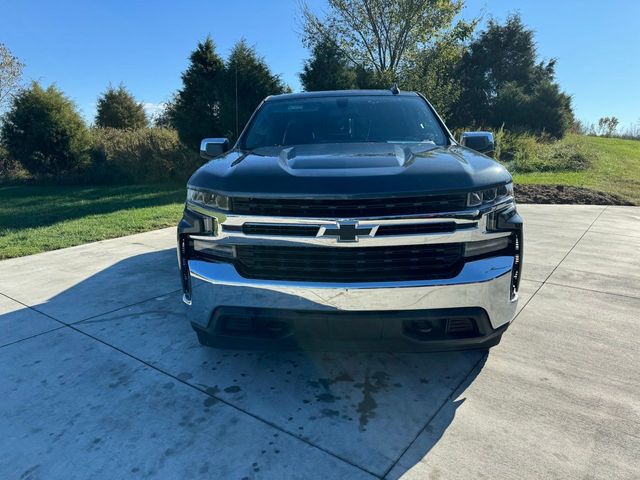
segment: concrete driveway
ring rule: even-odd
[[[489,353],[401,354],[274,353],[222,351],[200,347],[183,314],[173,242],[173,230],[168,229],[0,262],[0,479],[249,478],[351,478],[640,478],[640,207],[521,206],[526,225],[524,280],[518,317],[499,345]]]

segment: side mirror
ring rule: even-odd
[[[486,155],[490,155],[494,153],[495,147],[494,138],[491,132],[478,131],[476,132],[465,132],[462,134],[460,142],[462,145]]]
[[[227,138],[206,138],[201,141],[200,148],[200,156],[205,159],[209,160],[229,150],[229,142]]]

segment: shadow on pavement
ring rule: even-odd
[[[196,421],[187,418],[178,428],[187,433],[209,426],[207,418],[219,404],[227,404],[274,427],[274,437],[290,434],[376,476],[386,475],[408,449],[402,461],[404,468],[422,459],[439,440],[453,420],[464,399],[457,399],[479,374],[487,358],[487,352],[472,351],[439,353],[377,353],[308,351],[276,352],[222,350],[200,346],[186,318],[186,306],[181,303],[181,292],[173,290],[179,277],[172,249],[129,257],[75,284],[35,309],[54,306],[62,314],[82,307],[84,320],[74,324],[75,328],[142,361],[167,375],[167,380],[185,383],[202,392],[201,417]],[[0,325],[7,326],[6,332],[24,331],[24,323],[36,317],[17,310],[0,316]],[[255,452],[246,443],[238,443],[234,448],[245,449],[246,461],[250,463],[267,454],[286,456],[286,452]],[[160,297],[151,298],[148,286],[159,288]],[[55,395],[65,396],[73,393],[61,388]],[[110,388],[127,388],[115,382]],[[211,455],[215,455],[216,447],[211,445]],[[167,424],[167,432],[177,427]],[[199,284],[196,289],[211,287]],[[61,360],[60,370],[66,369]]]

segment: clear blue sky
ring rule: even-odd
[[[180,74],[187,65],[187,57],[198,41],[211,33],[221,54],[226,56],[234,42],[243,37],[263,55],[275,73],[279,73],[294,90],[300,89],[297,75],[307,54],[300,41],[296,0],[176,1],[109,0],[86,2],[66,0],[0,0],[0,40],[26,63],[26,77],[47,84],[54,82],[74,100],[87,118],[93,117],[97,97],[110,82],[115,85],[123,81],[137,98],[152,107],[166,100],[180,85]],[[640,63],[638,23],[640,4],[639,0],[613,0],[606,2],[591,0],[540,0],[523,2],[503,0],[468,0],[463,16],[472,17],[482,14],[502,19],[510,12],[519,11],[525,23],[535,30],[540,55],[545,58],[558,58],[557,76],[562,88],[573,95],[577,118],[592,122],[605,115],[616,115],[624,126],[640,120]],[[312,0],[311,5],[323,8],[324,0]]]

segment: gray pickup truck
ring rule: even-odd
[[[484,132],[467,132],[458,143],[428,101],[418,93],[383,90],[309,92],[268,97],[259,105],[232,149],[223,138],[203,139],[200,154],[209,161],[189,179],[184,215],[178,227],[178,254],[186,309],[201,344],[225,348],[285,349],[300,348],[418,351],[489,347],[496,345],[515,316],[522,262],[522,220],[516,211],[511,176],[502,166],[484,154],[493,151],[493,136]]]

